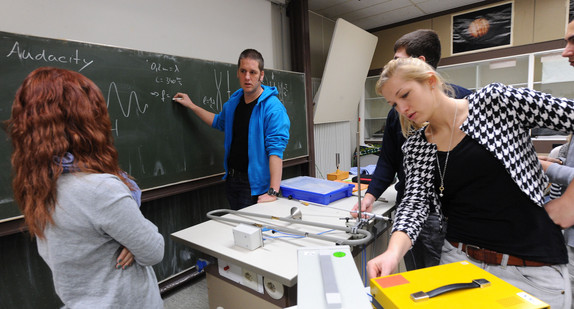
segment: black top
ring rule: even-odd
[[[446,238],[450,241],[460,242],[520,257],[529,260],[558,264],[568,263],[568,257],[561,229],[551,220],[544,208],[538,206],[518,187],[501,163],[491,153],[467,135],[450,153],[444,180],[444,196],[440,198],[443,206],[443,212],[448,221],[447,234]],[[438,151],[440,165],[435,168],[435,190],[439,192],[440,181],[439,168],[443,171],[447,152]]]
[[[228,168],[247,173],[248,171],[248,139],[250,118],[254,107],[257,104],[258,98],[246,104],[244,97],[243,95],[235,111],[233,125],[233,134],[228,162]]]
[[[396,202],[399,204],[404,194],[405,173],[402,165],[403,161],[403,154],[401,148],[406,139],[402,134],[399,115],[395,108],[391,108],[386,119],[385,129],[383,133],[382,145],[380,155],[371,181],[366,192],[371,194],[378,199],[382,194],[393,182],[396,174],[398,181],[395,186],[397,193]],[[454,97],[458,99],[463,98],[472,93],[471,91],[458,85],[450,84],[454,91]]]

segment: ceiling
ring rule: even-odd
[[[309,10],[335,21],[339,18],[341,18],[365,30],[369,30],[388,25],[425,16],[462,7],[482,2],[493,2],[482,0],[308,0],[308,4]]]

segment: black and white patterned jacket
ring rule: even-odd
[[[574,132],[574,101],[556,97],[526,88],[515,88],[496,83],[487,86],[468,96],[469,106],[468,117],[461,126],[461,130],[491,152],[501,162],[516,184],[539,206],[543,206],[543,191],[549,182],[542,170],[529,135],[529,129],[536,127],[543,127],[565,132]],[[435,205],[436,212],[440,212],[440,202],[434,188],[434,170],[436,166],[436,145],[427,142],[424,136],[424,129],[420,129],[407,140],[402,147],[404,155],[404,167],[406,171],[405,196],[397,209],[393,231],[404,231],[414,242],[428,215],[430,204]]]

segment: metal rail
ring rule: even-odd
[[[261,228],[267,228],[283,232],[301,236],[329,241],[341,245],[345,245],[354,246],[366,244],[372,239],[372,235],[368,230],[354,228],[309,221],[304,221],[301,219],[295,219],[287,217],[280,217],[269,215],[224,209],[216,209],[207,213],[207,217],[212,220],[246,224],[255,226]],[[232,214],[245,217],[246,216],[277,220],[292,223],[318,227],[329,229],[343,231],[355,235],[359,234],[365,237],[358,239],[354,239],[321,235],[297,230],[290,228],[270,224],[268,225],[250,221],[219,216],[215,214],[225,215],[223,214]]]

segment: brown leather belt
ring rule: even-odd
[[[462,244],[462,251],[466,253],[467,257],[473,258],[473,259],[484,262],[488,264],[501,265],[503,261],[503,253],[498,252],[482,248],[472,245]],[[548,266],[553,265],[553,264],[542,262],[526,260],[525,259],[510,255],[508,255],[508,260],[506,265],[511,266],[527,266],[531,267]],[[455,242],[449,241],[454,247],[459,248],[459,243]]]

